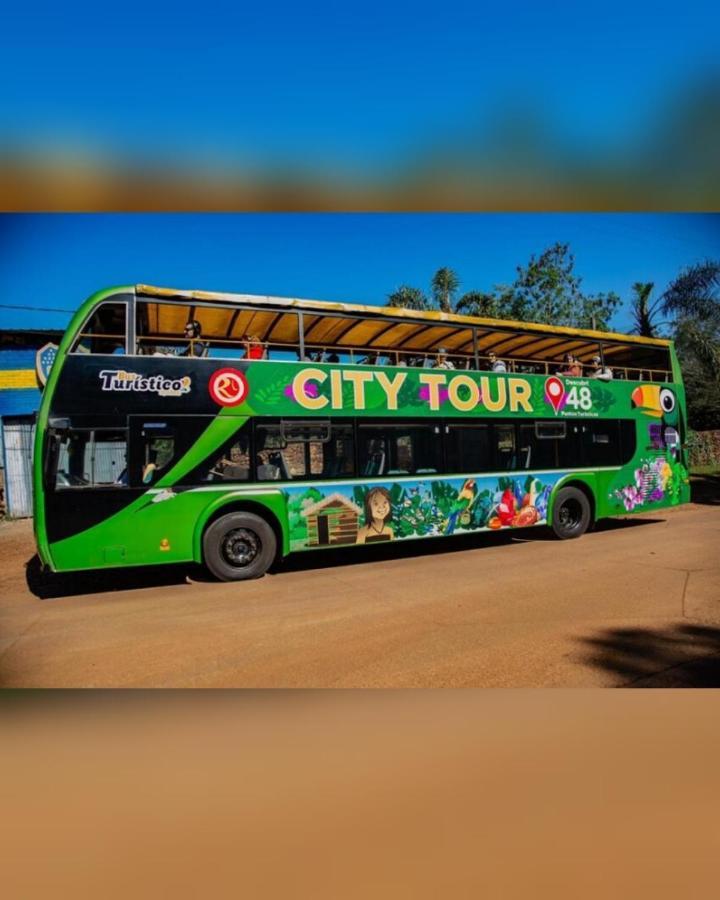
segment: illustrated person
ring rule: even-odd
[[[608,381],[613,379],[613,374],[612,369],[603,365],[600,356],[597,355],[592,358],[593,369],[590,373],[590,377],[602,380]]]
[[[446,527],[444,534],[449,535],[453,534],[459,518],[467,511],[468,511],[476,499],[477,493],[476,483],[474,479],[467,479],[461,488],[450,510]]]
[[[502,359],[497,358],[494,352],[490,351],[488,355],[491,371],[496,372],[500,372],[504,373],[508,371],[505,363]]]
[[[364,508],[365,512],[365,525],[358,532],[356,543],[361,544],[367,544],[392,540],[394,536],[393,529],[387,524],[392,517],[392,505],[389,491],[383,487],[370,488],[365,498]]]
[[[200,340],[201,336],[201,326],[199,321],[195,320],[190,320],[185,324],[184,334],[185,338],[189,340],[189,344],[178,354],[179,356],[194,357],[202,357],[207,355],[207,345]]]
[[[440,347],[438,350],[436,359],[433,365],[433,368],[451,370],[455,369],[454,364],[448,358],[447,351],[444,347]]]

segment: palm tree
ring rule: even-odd
[[[631,308],[633,319],[632,333],[645,337],[654,338],[658,336],[659,327],[664,323],[657,322],[657,317],[663,305],[663,297],[656,298],[653,302],[650,302],[650,295],[654,288],[654,282],[635,282],[632,286],[633,296],[631,302]]]
[[[387,307],[401,308],[419,310],[423,311],[429,309],[429,302],[423,291],[417,288],[407,285],[402,285],[388,295]]]
[[[480,291],[468,291],[457,301],[456,308],[457,312],[480,317],[491,318],[500,318],[496,295]]]
[[[452,312],[454,297],[459,287],[460,281],[456,273],[450,268],[444,267],[437,270],[432,279],[431,284],[432,293],[434,301],[441,311],[446,312]]]

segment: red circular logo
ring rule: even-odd
[[[238,370],[231,368],[224,368],[214,372],[209,381],[208,387],[211,398],[218,404],[222,406],[237,406],[245,400],[249,391],[249,387],[245,376]]]

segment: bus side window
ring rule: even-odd
[[[146,486],[155,483],[169,468],[175,454],[175,442],[174,435],[163,426],[154,429],[151,422],[142,429],[141,434],[143,443],[140,479],[141,483]]]
[[[294,420],[290,422],[258,422],[255,431],[255,454],[256,476],[258,481],[284,481],[306,478],[321,478],[346,477],[354,475],[354,447],[352,426],[348,424]]]
[[[501,470],[510,470],[514,468],[516,463],[515,454],[515,426],[511,424],[499,424],[494,426],[495,447],[497,467]]]
[[[617,420],[593,420],[582,423],[583,464],[587,466],[614,466],[620,464],[621,450],[619,439],[619,429]]]
[[[102,304],[96,309],[85,324],[72,348],[72,353],[89,354],[124,354],[126,346],[126,329],[127,307],[125,303],[116,301]]]
[[[358,429],[359,451],[359,470],[362,475],[370,476],[383,475],[433,474],[442,471],[442,440],[439,425],[431,423],[389,424],[360,425]]]
[[[98,429],[69,431],[57,436],[58,444],[56,457],[55,480],[55,489],[106,487],[126,487],[128,483],[127,472],[127,433],[123,430]]]
[[[449,474],[469,474],[492,470],[490,447],[490,430],[488,426],[483,424],[448,424],[445,429],[446,435],[445,439],[447,470]]]

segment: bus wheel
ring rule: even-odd
[[[579,537],[587,530],[591,523],[591,509],[589,501],[585,493],[578,488],[570,487],[564,487],[558,493],[554,502],[552,520],[552,530],[559,539],[570,539]]]
[[[222,581],[246,580],[263,576],[275,558],[277,545],[275,533],[266,520],[259,516],[248,512],[234,512],[225,515],[213,522],[207,529],[203,537],[203,555],[205,564],[212,574]]]

